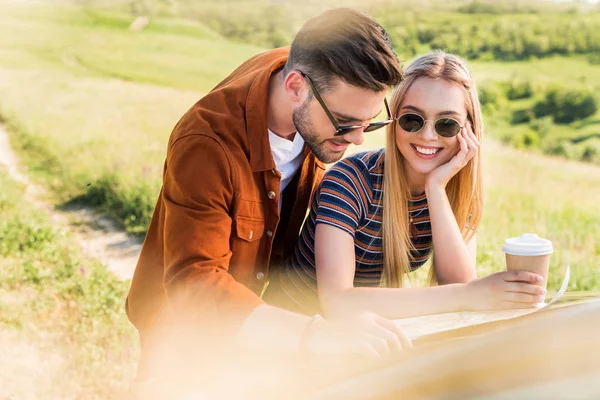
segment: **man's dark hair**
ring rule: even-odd
[[[288,60],[284,69],[284,77],[297,68],[310,77],[318,89],[325,91],[331,88],[333,81],[337,78],[348,84],[378,92],[398,85],[403,79],[403,72],[386,31],[371,16],[356,10],[345,8],[341,8],[326,11],[306,22],[292,42]]]

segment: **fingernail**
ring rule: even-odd
[[[543,277],[541,276],[537,276],[536,279],[538,282],[542,282],[543,281]]]
[[[544,295],[547,293],[547,290],[542,288],[541,290],[541,294]]]
[[[538,296],[538,301],[541,302],[542,302],[546,299],[545,298],[544,296],[540,296],[539,298]]]

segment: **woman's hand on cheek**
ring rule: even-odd
[[[469,121],[456,136],[459,144],[459,149],[456,155],[450,159],[447,163],[443,164],[436,168],[428,174],[426,186],[430,188],[438,187],[440,188],[444,188],[453,176],[457,174],[477,153],[480,144],[472,130]]]

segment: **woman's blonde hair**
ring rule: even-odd
[[[383,239],[384,265],[381,285],[391,287],[402,287],[404,277],[410,270],[412,244],[410,235],[408,201],[411,194],[405,166],[406,161],[398,149],[396,139],[397,122],[388,126],[385,154],[385,163],[383,205]],[[433,51],[414,60],[406,69],[406,78],[394,91],[391,102],[392,115],[397,116],[406,94],[416,80],[420,78],[441,79],[460,87],[464,93],[468,120],[471,124],[474,133],[481,144],[483,133],[483,120],[475,82],[465,62],[459,57],[439,51]],[[472,237],[480,222],[482,206],[481,157],[479,152],[449,182],[446,187],[446,192],[457,222],[463,233],[463,237],[466,243]],[[429,283],[436,284],[435,269],[432,264]]]

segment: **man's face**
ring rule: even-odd
[[[292,116],[295,127],[311,150],[319,160],[325,163],[334,163],[342,158],[349,144],[361,145],[364,139],[363,129],[357,129],[340,136],[335,136],[336,129],[323,108],[312,92],[310,86],[306,81],[306,87],[311,94],[293,111]],[[320,94],[327,107],[339,125],[368,125],[380,113],[383,107],[386,91],[377,92],[349,85],[338,79],[330,89]]]

